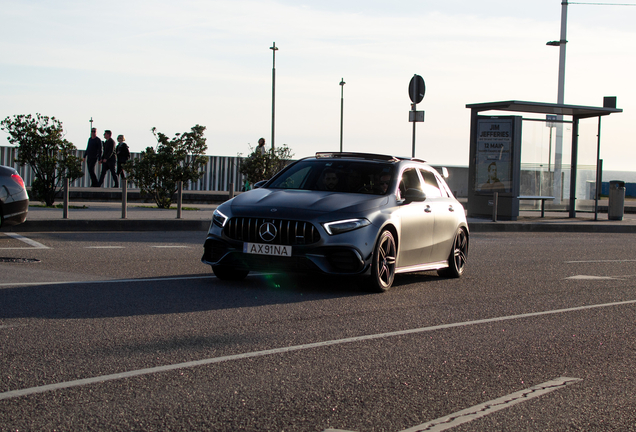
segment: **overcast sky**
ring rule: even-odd
[[[339,149],[340,119],[340,79],[344,78],[344,150],[411,156],[412,124],[408,122],[408,81],[417,73],[426,81],[426,96],[417,109],[426,111],[425,122],[417,125],[416,156],[437,164],[468,165],[469,113],[466,104],[513,99],[556,103],[559,48],[546,46],[547,41],[560,39],[561,0],[425,0],[381,1],[377,0],[151,1],[55,1],[3,0],[2,5],[3,24],[0,28],[0,117],[39,112],[62,120],[69,140],[84,150],[92,117],[98,130],[111,129],[115,135],[124,134],[134,152],[156,144],[150,129],[154,127],[168,135],[189,130],[195,123],[207,126],[208,154],[232,156],[248,153],[260,137],[271,137],[272,43],[276,42],[276,145],[288,144],[297,157]],[[573,3],[568,7],[568,21],[565,102],[573,105],[602,106],[604,96],[617,96],[622,113],[603,118],[602,155],[605,169],[634,171],[636,140],[632,125],[636,124],[636,6],[602,6]],[[597,122],[583,131],[595,136]],[[587,149],[583,163],[596,157]],[[0,132],[4,146],[6,133]]]

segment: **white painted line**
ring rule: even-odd
[[[622,260],[597,260],[577,261],[565,261],[564,263],[568,264],[587,263],[611,263],[632,262],[636,262],[636,259],[624,259]]]
[[[355,432],[353,431],[339,429],[327,428],[329,429],[326,429],[322,432]]]
[[[55,390],[68,388],[145,375],[230,361],[247,359],[278,354],[351,343],[429,332],[438,330],[454,328],[535,317],[602,308],[636,304],[636,300],[592,305],[507,316],[455,323],[376,334],[353,337],[272,349],[225,356],[180,363],[142,369],[52,384],[0,393],[0,400],[12,398]]]
[[[10,325],[0,325],[0,329],[11,328],[16,327],[25,326],[25,324],[12,324]]]
[[[84,248],[93,249],[121,249],[126,248],[123,246],[89,246]]]
[[[573,276],[565,278],[567,280],[610,280],[617,279],[613,277],[601,276],[580,275],[575,275],[577,276]]]
[[[142,279],[125,279],[103,280],[72,281],[53,281],[14,283],[0,283],[0,288],[24,286],[38,286],[53,285],[76,284],[93,284],[116,283],[152,282],[163,281],[193,280],[194,279],[205,279],[214,278],[213,274],[208,276],[177,277],[152,278]]]
[[[150,246],[153,248],[189,248],[189,246],[185,246],[181,245],[182,246],[176,245],[168,245],[162,246],[164,245],[161,245],[157,246]]]
[[[405,430],[400,432],[420,432],[425,431],[438,432],[453,428],[461,424],[469,422],[488,415],[492,413],[549,393],[580,381],[582,379],[562,377],[495,399],[449,415]]]
[[[31,246],[31,248],[0,248],[4,250],[9,249],[49,249],[49,247],[42,244],[29,238],[20,235],[15,233],[4,233],[5,235],[15,239],[23,242]]]

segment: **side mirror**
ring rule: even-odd
[[[426,200],[426,195],[422,190],[413,188],[409,188],[404,195],[405,203],[416,202],[422,202]]]
[[[253,189],[257,189],[262,187],[269,180],[262,180],[257,182],[256,182],[253,187]]]
[[[446,167],[442,167],[442,175],[444,179],[448,179],[449,177],[449,172],[447,168]]]

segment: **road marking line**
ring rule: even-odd
[[[84,248],[95,249],[121,249],[126,248],[123,246],[89,246]]]
[[[502,397],[492,400],[429,422],[401,431],[402,432],[420,432],[425,431],[438,432],[453,428],[461,424],[469,422],[488,415],[495,412],[563,388],[567,386],[583,380],[576,378],[561,377]]]
[[[76,284],[93,284],[116,283],[148,282],[179,280],[207,279],[214,278],[213,274],[208,276],[175,277],[174,277],[139,279],[125,279],[103,280],[72,281],[35,282],[13,283],[0,283],[0,288],[23,286],[38,286],[53,285]]]
[[[244,353],[160,366],[70,381],[63,382],[0,393],[0,400],[12,398],[55,390],[68,388],[145,375],[230,361],[247,359],[284,353],[365,341],[383,339],[398,336],[403,336],[439,330],[528,318],[594,309],[626,305],[636,305],[636,300],[592,305],[530,313],[492,318],[411,329],[332,340]]]
[[[10,328],[24,326],[27,324],[9,324],[7,325],[0,325],[0,329]]]
[[[622,260],[597,260],[577,261],[568,261],[564,262],[567,264],[586,263],[608,263],[619,262],[617,263],[626,262],[636,262],[636,259],[630,259],[626,260],[624,259]]]
[[[49,247],[36,241],[26,237],[20,235],[15,233],[4,233],[5,235],[15,239],[23,242],[31,246],[31,248],[0,248],[0,249],[4,250],[9,249],[50,249]]]
[[[164,245],[160,245],[158,246],[150,246],[153,248],[189,248],[189,246],[177,245],[168,245],[162,246]]]
[[[580,275],[575,275],[577,276],[573,276],[565,278],[567,280],[612,280],[617,278],[605,276],[600,276]]]

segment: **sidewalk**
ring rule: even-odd
[[[546,212],[545,217],[541,219],[539,211],[521,211],[517,221],[501,221],[493,222],[489,219],[468,218],[468,224],[471,232],[569,232],[592,233],[636,233],[636,214],[626,213],[621,221],[609,220],[607,213],[598,213],[598,220],[594,221],[594,213],[577,212],[577,218],[569,218],[566,212]]]
[[[63,209],[38,207],[36,203],[29,207],[29,213],[26,222],[20,225],[3,227],[3,231],[22,232],[67,231],[207,231],[214,209],[220,204],[219,200],[199,200],[200,203],[187,202],[183,204],[181,219],[177,219],[176,205],[166,210],[157,208],[153,203],[128,202],[126,219],[122,219],[122,205],[120,201],[71,201],[67,219],[63,219]],[[577,218],[570,219],[567,212],[546,212],[542,219],[539,211],[521,211],[517,221],[502,221],[494,222],[490,219],[469,218],[468,222],[471,232],[561,232],[636,233],[636,213],[625,213],[622,221],[608,220],[607,213],[599,213],[596,222],[593,213],[577,212]]]
[[[5,227],[2,231],[23,232],[66,231],[207,231],[215,208],[218,204],[195,204],[187,203],[182,206],[181,219],[177,219],[177,210],[175,206],[170,209],[158,209],[155,204],[134,202],[127,205],[126,218],[122,218],[122,202],[70,202],[67,219],[63,218],[64,213],[62,208],[46,208],[35,205],[30,205],[26,223],[20,225]]]

